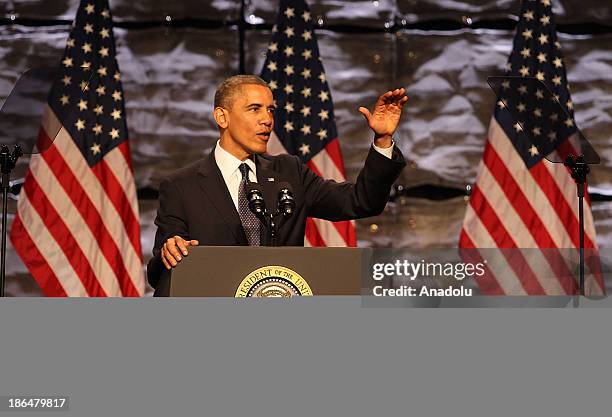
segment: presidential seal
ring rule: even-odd
[[[235,296],[240,298],[249,297],[278,297],[285,298],[297,296],[313,296],[312,291],[305,279],[294,271],[288,268],[280,266],[266,266],[253,271],[244,278],[238,287]]]

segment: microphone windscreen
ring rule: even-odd
[[[255,191],[261,194],[262,192],[261,186],[258,183],[254,182],[250,182],[246,184],[246,191],[247,195],[251,194],[251,192]]]

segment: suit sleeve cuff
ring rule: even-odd
[[[389,159],[392,159],[394,147],[394,142],[393,140],[391,146],[390,146],[386,148],[377,147],[374,143],[373,146],[374,150],[383,155]]]

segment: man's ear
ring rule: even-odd
[[[226,109],[225,109],[221,107],[216,107],[213,113],[215,120],[219,127],[224,129],[227,128],[229,121],[229,115]]]

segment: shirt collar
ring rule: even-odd
[[[239,170],[239,167],[243,162],[247,164],[253,173],[256,175],[256,166],[253,158],[249,158],[244,161],[240,160],[221,147],[218,139],[214,152],[215,160],[220,170],[223,177],[226,181]]]

